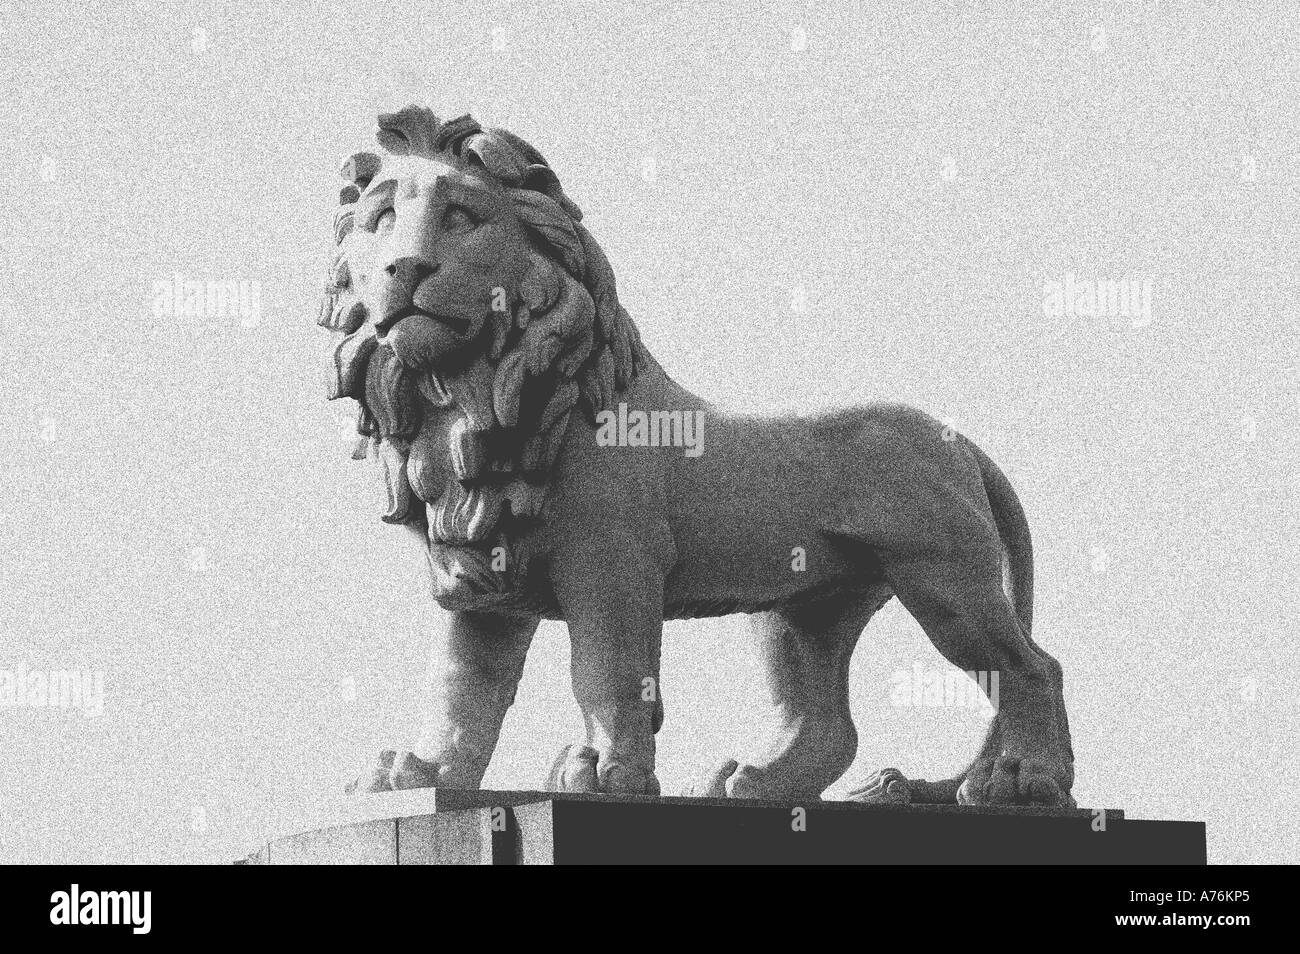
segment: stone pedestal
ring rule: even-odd
[[[428,789],[350,797],[326,808],[306,831],[270,838],[242,863],[263,864],[693,864],[1027,863],[1032,864],[1206,864],[1206,828],[1202,822],[1129,820],[1122,811],[1005,809],[946,806],[886,806],[824,801],[793,802]]]

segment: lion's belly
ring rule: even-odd
[[[867,588],[881,579],[874,557],[868,551],[851,554],[809,523],[762,519],[763,514],[720,506],[710,509],[717,522],[680,524],[675,532],[678,560],[665,585],[665,618],[688,618],[765,610],[851,588]]]
[[[846,447],[822,439],[802,421],[764,422],[741,419],[716,421],[704,454],[694,459],[682,459],[674,468],[669,496],[670,522],[678,560],[666,584],[665,617],[680,618],[766,610],[846,589],[866,589],[882,581],[875,554],[827,531],[837,525],[846,500],[861,501],[861,473]]]

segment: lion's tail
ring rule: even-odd
[[[1033,610],[1033,551],[1030,531],[1024,510],[1009,480],[993,460],[971,441],[966,442],[978,463],[999,534],[1006,550],[1011,597],[1016,613],[1027,633],[1031,630]]]

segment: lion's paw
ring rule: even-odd
[[[737,771],[740,763],[735,759],[728,759],[717,768],[699,775],[686,785],[681,794],[686,797],[719,798],[730,797],[727,788],[727,783]]]
[[[850,791],[847,796],[847,800],[869,804],[910,804],[912,800],[911,786],[909,780],[897,768],[887,768],[879,771],[869,778],[860,786]]]
[[[682,794],[688,797],[717,798],[783,799],[796,798],[820,798],[820,787],[812,785],[805,774],[782,773],[729,758],[714,769],[698,776],[684,788]]]
[[[589,745],[570,745],[563,749],[557,758],[549,774],[546,786],[548,791],[586,793],[659,795],[661,790],[653,771],[618,761],[611,753],[602,753]]]
[[[353,794],[433,787],[438,785],[441,768],[435,763],[426,761],[409,751],[386,750],[380,753],[376,762],[344,787],[346,794]]]
[[[1066,808],[1073,808],[1076,804],[1068,789],[1068,773],[1054,768],[1045,761],[1036,759],[1021,759],[1013,756],[1003,755],[995,759],[982,761],[969,770],[957,793],[957,803],[964,805],[1031,805]]]

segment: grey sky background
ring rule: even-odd
[[[413,102],[512,129],[546,154],[614,264],[622,297],[654,355],[683,385],[724,406],[794,414],[884,398],[914,404],[966,431],[998,460],[1022,495],[1036,537],[1036,638],[1064,664],[1081,803],[1151,817],[1207,820],[1212,862],[1297,861],[1296,512],[1298,113],[1297,8],[1268,2],[911,3],[587,2],[165,4],[114,2],[8,4],[0,17],[0,134],[8,146],[0,303],[0,396],[11,434],[3,449],[0,669],[102,671],[102,714],[32,705],[0,706],[0,862],[228,861],[328,798],[378,749],[415,741],[427,632],[443,624],[403,533],[378,521],[378,476],[347,457],[351,407],[323,402],[323,332],[314,327],[342,156],[373,145],[374,115]],[[744,745],[763,713],[763,690],[743,617],[668,624],[659,774],[668,793]],[[945,664],[895,602],[866,631],[853,666],[859,761],[831,795],[886,764],[930,778],[959,768],[983,735],[980,711],[891,705],[893,674]],[[544,624],[486,785],[536,788],[559,747],[580,737],[562,626]],[[153,288],[181,280],[257,283],[257,314],[157,315]],[[1150,291],[1150,315],[1053,313],[1045,288],[1069,281],[1131,281]]]

